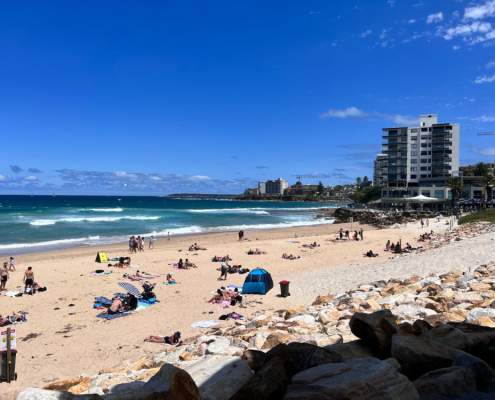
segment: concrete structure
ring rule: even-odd
[[[419,119],[419,126],[413,127],[406,127],[384,128],[383,132],[382,154],[386,155],[386,181],[381,197],[401,198],[401,197],[422,195],[447,200],[450,196],[450,191],[446,184],[448,178],[459,174],[459,144],[460,128],[458,124],[438,123],[437,115],[421,115]]]
[[[288,182],[283,179],[279,178],[275,180],[268,180],[264,182],[258,182],[258,191],[260,195],[283,195],[285,190],[289,187]]]

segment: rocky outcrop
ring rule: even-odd
[[[185,340],[185,344],[141,359],[120,368],[103,371],[95,376],[70,379],[53,382],[44,389],[27,389],[18,396],[19,400],[126,399],[255,399],[349,399],[447,399],[453,397],[461,399],[495,398],[495,335],[493,310],[495,306],[495,264],[481,266],[464,274],[455,272],[424,277],[414,276],[402,281],[394,279],[364,284],[351,291],[334,295],[322,294],[312,305],[257,313],[247,320],[232,321],[228,325],[207,330],[201,335]]]
[[[395,362],[382,361],[375,358],[357,358],[350,361],[339,363],[326,364],[306,370],[294,376],[285,396],[285,400],[322,400],[335,399],[392,400],[396,399],[407,400],[418,400],[419,396],[413,384],[403,375],[399,373],[400,366]]]

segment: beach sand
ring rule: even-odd
[[[49,289],[45,292],[17,298],[0,296],[0,314],[4,315],[14,311],[28,311],[28,322],[14,326],[17,334],[17,366],[18,380],[10,384],[0,384],[0,398],[12,398],[15,393],[26,387],[41,386],[55,379],[94,373],[163,349],[162,345],[142,342],[149,335],[168,335],[178,330],[184,337],[200,334],[202,330],[190,328],[192,323],[200,320],[217,319],[222,314],[235,311],[246,316],[260,310],[285,308],[309,303],[319,294],[336,293],[373,280],[446,269],[456,265],[453,253],[443,249],[431,250],[431,254],[440,253],[433,261],[429,252],[389,260],[390,254],[383,251],[384,245],[388,239],[416,245],[416,239],[423,231],[417,223],[397,228],[377,230],[364,226],[364,241],[334,242],[339,227],[349,228],[349,224],[337,225],[322,225],[273,230],[245,231],[246,241],[239,242],[235,232],[180,236],[159,240],[154,249],[131,255],[133,268],[127,269],[108,268],[94,262],[97,250],[106,250],[112,257],[128,255],[127,244],[106,245],[101,248],[87,247],[16,256],[18,272],[12,273],[7,287],[12,290],[22,286],[22,277],[26,266],[32,265],[37,282]],[[146,309],[112,321],[95,318],[99,311],[92,308],[95,296],[110,296],[120,290],[117,283],[123,281],[123,273],[134,273],[137,269],[164,276],[155,281],[155,292],[160,302]],[[275,288],[265,296],[248,296],[249,304],[247,308],[231,307],[224,309],[207,301],[215,290],[225,284],[242,285],[246,275],[233,274],[225,281],[218,281],[220,263],[210,262],[213,255],[233,257],[231,264],[240,264],[248,268],[263,267],[271,272]],[[171,266],[180,258],[186,258],[198,265],[198,269],[178,270]],[[291,297],[279,298],[278,281],[290,279]],[[172,273],[179,283],[174,286],[163,285],[166,273]],[[196,242],[209,250],[188,253],[189,245]],[[93,276],[92,271],[100,268],[113,271],[111,275]],[[284,252],[302,256],[297,260],[285,260],[280,257]],[[428,229],[445,230],[445,224],[432,221]],[[258,248],[268,253],[261,255],[246,255],[250,248]],[[379,253],[377,258],[363,258],[363,253],[370,249]],[[315,249],[306,249],[301,246],[314,241],[321,245]],[[461,253],[467,241],[455,243]],[[485,257],[478,257],[477,262],[490,256],[487,248]]]

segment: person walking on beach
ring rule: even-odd
[[[238,234],[239,241],[242,241],[244,237],[244,231],[242,230],[240,230]]]
[[[360,239],[363,240],[364,240],[363,234],[363,230],[364,229],[360,228],[359,233]]]
[[[8,264],[7,262],[4,262],[2,269],[0,271],[0,291],[2,291],[6,290],[6,285],[9,277]]]
[[[154,247],[154,245],[155,239],[153,235],[151,235],[149,239],[149,249],[153,249]]]
[[[9,262],[9,271],[14,272],[16,271],[15,262],[15,261],[14,257],[10,257]]]
[[[31,295],[34,294],[34,287],[33,289],[34,281],[34,273],[31,266],[29,266],[25,272],[24,277],[24,282],[25,286],[24,293],[28,293],[28,288],[30,289],[29,292]]]
[[[227,262],[222,262],[221,265],[220,270],[221,274],[219,280],[227,280],[228,270],[229,266]]]

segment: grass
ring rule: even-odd
[[[489,208],[491,209],[486,209],[469,214],[460,218],[459,223],[459,224],[463,224],[473,222],[484,221],[492,223],[495,223],[495,208]]]

